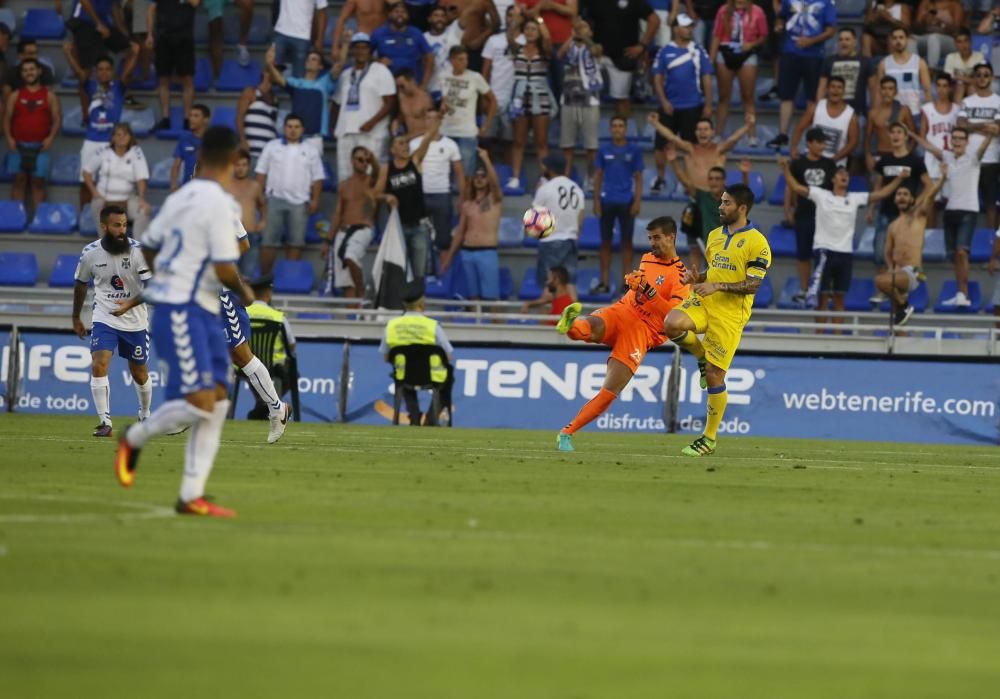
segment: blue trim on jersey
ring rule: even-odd
[[[728,246],[733,236],[747,231],[752,229],[756,229],[755,225],[752,221],[748,220],[748,225],[735,231],[730,232],[727,225],[723,225],[722,229],[727,238],[723,250],[728,249]]]
[[[196,303],[196,298],[200,283],[200,280],[205,271],[210,260],[206,257],[202,262],[196,275],[192,287],[191,295],[188,302],[191,303]]]
[[[727,385],[723,384],[715,387],[709,387],[706,392],[709,394],[717,394],[725,392],[727,389]]]

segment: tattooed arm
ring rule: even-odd
[[[752,295],[759,289],[762,279],[755,277],[749,277],[739,282],[731,282],[699,283],[694,285],[693,290],[700,296],[705,297],[717,292],[723,292],[741,295]]]

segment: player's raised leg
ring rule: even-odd
[[[92,349],[92,376],[90,384],[96,412],[99,418],[99,423],[92,434],[96,437],[110,437],[112,433],[112,421],[110,411],[110,385],[108,374],[112,353],[111,349]],[[101,346],[105,339],[100,335],[101,331],[96,325],[92,332],[92,348]]]
[[[598,394],[584,405],[570,423],[563,428],[558,435],[557,444],[559,451],[575,451],[571,436],[605,412],[631,379],[634,373],[631,368],[616,358],[612,357],[608,361],[608,367],[606,377],[601,389]]]
[[[664,322],[664,334],[673,342],[696,357],[700,378],[700,385],[702,389],[707,388],[705,350],[697,335],[697,325],[693,316],[697,314],[697,310],[693,303],[686,301],[680,307],[671,311]]]
[[[565,308],[556,327],[557,331],[566,335],[570,340],[592,343],[603,343],[606,326],[604,320],[595,315],[579,317],[582,309],[582,304],[576,301]]]

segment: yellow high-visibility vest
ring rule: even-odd
[[[247,313],[251,319],[275,321],[280,323],[284,322],[285,314],[279,310],[275,309],[264,303],[254,303],[247,307]],[[281,334],[275,341],[273,357],[269,358],[262,357],[261,360],[271,364],[282,364],[287,358],[286,349]]]
[[[436,339],[437,321],[419,314],[407,314],[388,321],[386,332],[386,344],[391,348],[412,345],[437,345]],[[440,356],[430,356],[430,366],[431,380],[435,383],[443,383],[447,377],[447,371]],[[405,356],[397,355],[394,361],[394,372],[396,380],[401,380],[405,375]]]

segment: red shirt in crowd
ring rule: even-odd
[[[555,45],[560,45],[566,42],[571,38],[572,32],[572,18],[554,11],[549,10],[541,11],[541,17],[549,31],[552,43]],[[530,9],[539,4],[542,0],[517,0],[517,4],[526,9]],[[554,0],[555,4],[563,5],[567,5],[567,0]]]
[[[17,99],[11,121],[11,131],[15,141],[19,143],[39,143],[43,141],[50,135],[52,128],[52,113],[49,105],[48,88],[42,87],[33,91],[22,87],[17,93]]]

